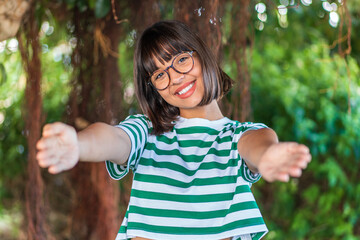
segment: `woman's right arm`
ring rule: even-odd
[[[131,147],[130,137],[121,129],[104,123],[96,123],[77,133],[73,127],[59,122],[51,124],[48,124],[44,126],[42,137],[37,144],[38,153],[37,154],[37,159],[40,166],[45,168],[49,168],[49,172],[54,174],[73,168],[79,161],[94,162],[100,162],[108,160],[123,166],[126,163],[130,153]]]

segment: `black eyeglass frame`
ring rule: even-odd
[[[166,89],[170,86],[171,80],[170,75],[168,71],[171,68],[178,73],[183,74],[185,74],[189,72],[193,69],[194,65],[194,61],[193,54],[195,50],[191,50],[193,51],[186,51],[179,53],[173,57],[172,64],[162,71],[165,71],[168,76],[169,80],[167,86],[164,88],[160,89],[156,88],[154,84],[152,83],[151,78],[154,75],[152,74],[150,75],[148,79],[148,84],[153,86],[153,87],[159,91],[165,90]],[[175,59],[180,55],[185,53],[188,53],[190,56],[192,60],[192,66],[189,71],[183,72],[179,71],[173,66]],[[156,72],[155,70],[154,74]]]

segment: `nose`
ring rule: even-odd
[[[170,78],[171,83],[169,84],[175,84],[173,85],[180,84],[184,78],[184,74],[182,73],[180,73],[176,71],[171,67],[168,69],[168,73]]]

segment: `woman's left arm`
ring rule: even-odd
[[[266,181],[271,182],[276,181],[276,180],[285,182],[289,181],[290,176],[293,177],[300,177],[302,173],[302,170],[306,168],[308,163],[311,161],[311,155],[308,148],[305,145],[294,142],[279,142],[276,134],[272,129],[266,128],[246,131],[240,138],[238,145],[238,150],[240,155],[245,161],[250,170],[255,173],[259,172]]]

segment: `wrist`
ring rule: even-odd
[[[245,161],[250,170],[255,173],[260,172],[261,168],[258,166],[263,165],[264,157],[270,148],[278,143],[278,139],[276,133],[272,129],[266,128],[256,130],[252,130],[245,133],[240,139],[238,143],[238,150],[240,154]]]
[[[77,145],[77,150],[79,155],[78,157],[79,161],[86,161],[87,157],[86,158],[86,153],[89,151],[86,151],[86,147],[88,144],[86,142],[87,139],[83,136],[82,131],[78,132],[76,136],[77,138],[76,147]]]

